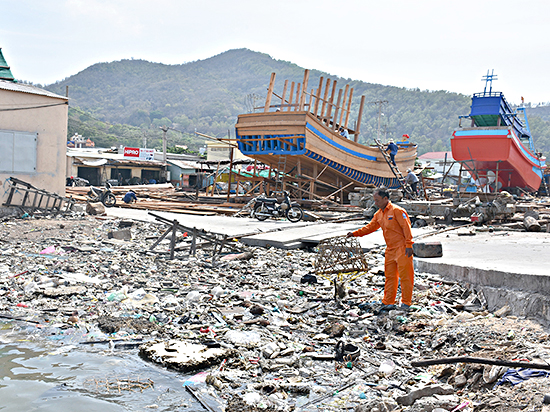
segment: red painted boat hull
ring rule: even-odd
[[[455,130],[451,139],[452,156],[455,160],[464,162],[465,169],[469,169],[471,175],[475,177],[476,172],[479,177],[487,177],[487,172],[491,171],[498,176],[498,180],[504,188],[517,187],[533,191],[539,190],[545,165],[545,157],[539,158],[524,146],[511,127],[476,127],[474,128],[460,128]]]

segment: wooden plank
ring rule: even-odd
[[[303,111],[305,102],[307,87],[308,87],[309,75],[309,70],[305,69],[304,73],[304,77],[302,85],[302,91],[299,108],[299,111]]]
[[[274,71],[271,75],[270,81],[267,94],[266,101],[264,109],[264,112],[269,112],[269,110],[271,103],[272,96],[276,74]]]

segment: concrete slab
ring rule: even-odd
[[[463,237],[450,232],[424,238],[428,241],[440,241],[443,246],[443,256],[438,258],[415,258],[415,265],[419,271],[442,274],[464,282],[495,287],[512,287],[518,290],[530,291],[550,294],[550,268],[546,257],[550,248],[550,233],[506,232],[478,233],[474,236]]]
[[[167,212],[162,212],[152,211],[156,214],[170,220],[176,220],[181,224],[188,227],[194,227],[205,230],[212,233],[225,234],[229,236],[238,237],[274,230],[297,227],[302,227],[314,224],[313,222],[303,222],[293,223],[286,220],[275,220],[269,219],[263,222],[247,217],[235,218],[235,217],[219,215],[213,216],[207,216],[189,215]],[[131,219],[148,222],[155,222],[155,218],[148,214],[147,210],[120,208],[107,208],[106,212],[108,216],[124,219]]]
[[[286,228],[278,232],[274,232],[245,237],[241,241],[248,245],[266,247],[272,246],[284,249],[290,249],[303,247],[305,242],[311,245],[318,244],[318,239],[322,240],[331,237],[343,235],[350,231],[356,230],[361,225],[346,223],[324,223],[299,227],[294,227]],[[315,240],[311,239],[314,235]]]

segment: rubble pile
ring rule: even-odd
[[[73,350],[83,350],[90,345],[105,345],[122,350],[134,350],[144,358],[181,372],[188,379],[184,384],[197,399],[216,399],[219,403],[207,405],[207,410],[244,411],[339,411],[421,411],[540,410],[549,382],[547,371],[530,369],[517,370],[502,366],[471,363],[447,363],[423,367],[411,366],[414,361],[462,356],[539,363],[550,361],[549,335],[536,323],[510,315],[505,305],[496,313],[487,312],[484,295],[469,286],[450,282],[433,275],[417,274],[412,307],[407,311],[397,309],[382,313],[380,305],[384,285],[383,254],[376,250],[366,255],[369,271],[346,285],[342,298],[335,300],[332,279],[314,275],[315,252],[241,247],[242,253],[226,254],[214,261],[199,249],[195,257],[179,251],[174,260],[148,249],[166,228],[153,224],[86,216],[47,219],[5,220],[1,226],[3,242],[0,247],[0,321],[18,322],[29,325],[29,338],[74,345]],[[112,234],[120,230],[129,231],[120,239]]]

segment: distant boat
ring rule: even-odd
[[[272,75],[265,106],[260,108],[262,112],[239,115],[236,127],[238,148],[244,154],[292,176],[311,183],[307,191],[311,193],[324,194],[339,190],[353,191],[353,184],[361,186],[369,184],[394,188],[400,187],[400,183],[388,165],[377,146],[367,146],[357,142],[364,100],[362,96],[357,123],[353,128],[349,126],[350,106],[353,90],[346,86],[345,91],[340,90],[335,100],[336,81],[332,84],[328,78],[325,85],[322,77],[316,90],[307,91],[307,81],[309,74],[306,69],[303,85],[298,84],[294,92],[294,81],[287,96],[287,80],[281,96],[273,92],[275,74]],[[413,168],[416,157],[416,145],[407,142],[396,142],[400,148],[395,159],[399,170],[404,171],[408,168]],[[281,104],[271,105],[272,96],[281,100]],[[340,132],[341,127],[347,132],[350,138],[343,137]]]
[[[482,78],[486,81],[484,92],[473,94],[472,100],[471,111],[468,116],[460,116],[461,120],[465,118],[471,119],[471,127],[460,127],[455,130],[451,138],[451,146],[453,158],[457,161],[462,162],[463,170],[467,170],[474,179],[490,183],[493,191],[500,189],[510,189],[519,188],[529,191],[535,191],[539,189],[545,167],[546,158],[536,151],[534,141],[530,131],[524,104],[513,111],[501,92],[492,92],[492,80],[496,79],[495,75],[489,73]]]

